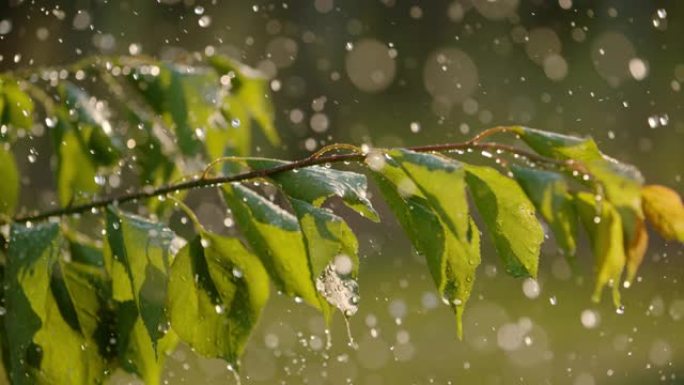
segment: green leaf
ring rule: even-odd
[[[281,142],[274,124],[274,113],[273,106],[269,98],[269,80],[256,70],[240,64],[224,56],[217,56],[210,57],[209,61],[219,74],[231,76],[231,95],[227,98],[223,107],[224,113],[232,118],[240,119],[240,125],[245,124],[248,118],[243,112],[244,109],[249,116],[256,121],[271,144],[276,146]],[[245,126],[244,131],[248,130],[249,126]]]
[[[677,192],[664,186],[656,185],[647,185],[642,188],[643,206],[646,217],[652,225],[662,237],[668,240],[675,240],[684,243],[684,206],[681,198]]]
[[[641,204],[641,186],[643,182],[643,178],[638,170],[632,166],[617,161],[601,153],[593,139],[569,136],[518,126],[513,129],[531,148],[541,155],[561,160],[579,161],[595,179],[605,191],[608,198],[614,205],[622,217],[622,223],[626,241],[631,244],[638,235],[639,223],[644,219]]]
[[[218,76],[215,72],[207,69],[168,64],[159,64],[160,73],[156,76],[145,74],[139,68],[131,74],[132,81],[153,109],[163,117],[165,121],[173,127],[182,153],[186,155],[195,155],[200,151],[201,140],[208,130],[214,130],[216,116],[220,117],[218,110],[220,99]]]
[[[109,273],[113,282],[113,293],[114,299],[120,301],[133,300],[150,338],[156,348],[157,341],[162,338],[165,332],[167,322],[165,305],[167,296],[168,272],[172,257],[171,244],[175,237],[174,233],[162,224],[152,222],[140,217],[124,213],[113,207],[109,207],[106,212],[107,220],[106,228],[107,232],[105,249],[105,258]]]
[[[126,301],[118,304],[117,313],[117,326],[116,333],[117,350],[122,368],[128,372],[138,374],[143,380],[146,385],[160,385],[163,370],[166,357],[173,352],[179,341],[178,337],[174,331],[170,329],[165,332],[164,336],[154,342],[150,338],[149,333],[143,320],[139,315],[136,303],[132,301]]]
[[[312,274],[316,281],[316,288],[329,304],[337,308],[347,317],[355,314],[358,309],[358,284],[356,280],[358,276],[358,243],[356,237],[345,221],[328,209],[316,207],[310,203],[296,199],[289,198],[299,222],[303,234]],[[329,323],[331,314],[324,308],[323,313]]]
[[[97,173],[96,168],[91,159],[78,135],[73,128],[66,122],[60,119],[59,123],[55,130],[61,130],[63,134],[59,135],[58,152],[57,190],[60,203],[62,207],[67,207],[73,204],[84,201],[88,195],[96,193],[99,189],[95,179]]]
[[[569,193],[567,181],[562,176],[553,172],[513,165],[511,169],[516,179],[534,205],[536,209],[549,225],[555,236],[558,245],[566,256],[574,256],[576,250],[577,216],[573,197]]]
[[[172,326],[182,340],[189,344],[193,349],[204,356],[223,358],[236,367],[250,335],[269,296],[269,284],[268,275],[256,256],[250,253],[238,239],[225,237],[202,231],[196,238],[180,250],[171,269],[169,288],[169,302],[170,318]]]
[[[329,209],[316,207],[310,203],[296,199],[290,198],[291,203],[300,224],[311,260],[313,275],[318,277],[335,256],[342,254],[349,256],[352,261],[352,270],[357,272],[358,264],[358,258],[357,254],[358,242],[353,232],[342,218],[336,215]]]
[[[105,166],[110,166],[116,163],[121,155],[121,150],[113,141],[111,137],[113,133],[112,126],[108,119],[109,111],[99,102],[94,98],[90,97],[87,93],[72,83],[67,81],[60,83],[59,89],[66,107],[70,111],[74,111],[70,115],[73,124],[78,128],[79,132],[87,146],[88,151],[93,161],[97,164]]]
[[[96,267],[104,267],[104,257],[101,248],[91,244],[80,242],[76,239],[65,234],[69,241],[69,251],[71,260],[80,264]]]
[[[403,170],[411,179],[426,198],[439,217],[460,240],[467,241],[470,230],[470,219],[466,195],[465,172],[462,164],[458,161],[441,156],[431,154],[419,153],[401,149],[389,151],[389,156],[396,160]]]
[[[20,185],[19,174],[13,153],[2,144],[0,142],[0,181],[2,181],[0,184],[0,216],[4,215],[11,217],[14,213],[18,203],[19,197]]]
[[[325,311],[326,303],[319,295],[315,287],[312,270],[297,219],[289,213],[245,186],[237,183],[222,185],[223,197],[232,211],[236,221],[253,250],[261,260],[275,284],[288,295],[298,297],[312,306]]]
[[[251,130],[252,121],[248,107],[238,96],[230,94],[224,97],[223,103],[220,110],[223,117],[228,124],[225,129],[215,129],[207,132],[207,144],[208,154],[213,158],[226,155],[236,155],[245,156],[250,154],[252,141]]]
[[[379,218],[370,201],[367,197],[367,178],[362,174],[317,166],[313,166],[275,174],[269,177],[280,186],[288,196],[311,203],[319,208],[329,197],[336,196],[341,198],[346,205],[368,219],[378,222]],[[256,170],[280,166],[287,163],[283,161],[263,158],[246,158],[245,162],[252,168]]]
[[[514,180],[503,175],[491,167],[466,165],[466,179],[479,213],[490,232],[498,253],[504,264],[506,271],[510,274],[517,277],[531,276],[536,278],[539,261],[540,246],[544,238],[543,230],[535,215],[535,209],[521,188]]]
[[[2,84],[2,90],[4,97],[4,107],[2,110],[2,115],[0,120],[0,124],[8,124],[14,127],[29,130],[33,124],[33,119],[34,105],[33,101],[27,93],[16,82],[10,81]]]
[[[610,202],[602,201],[598,205],[594,195],[585,192],[581,192],[576,195],[577,207],[584,226],[588,233],[596,261],[596,284],[592,299],[596,302],[600,301],[602,289],[608,284],[613,289],[613,300],[616,307],[620,307],[620,297],[619,288],[621,275],[626,262],[625,252],[623,244],[623,236],[621,218],[614,206]]]
[[[638,225],[644,218],[642,207],[642,203],[641,188],[643,184],[643,177],[637,169],[630,165],[618,162],[604,155],[604,159],[589,162],[586,166],[591,173],[604,189],[607,198],[615,207],[622,218],[621,219],[626,241],[631,242],[637,236]]]
[[[468,214],[468,208],[464,193],[463,168],[458,162],[430,155],[425,155],[404,151],[393,151],[394,158],[379,154],[370,154],[367,161],[373,171],[373,175],[386,201],[412,242],[419,254],[425,256],[432,276],[442,297],[455,310],[457,321],[457,335],[462,338],[462,318],[463,310],[472,290],[476,269],[480,262],[479,231]]]
[[[540,155],[556,159],[563,160],[572,159],[584,162],[596,160],[601,160],[603,157],[596,144],[593,139],[576,137],[519,126],[514,126],[513,130],[520,138],[536,152]]]
[[[10,375],[13,384],[96,384],[103,383],[107,368],[105,360],[100,353],[101,341],[97,336],[101,312],[103,293],[97,289],[103,278],[101,272],[79,264],[66,262],[60,256],[62,239],[57,224],[47,224],[34,227],[13,226],[5,282],[6,305],[8,310],[5,320],[9,349]]]

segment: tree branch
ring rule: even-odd
[[[316,165],[355,161],[363,161],[367,155],[359,152],[342,154],[322,155],[319,151],[308,157],[278,166],[231,175],[212,177],[207,177],[207,173],[195,179],[150,189],[143,189],[114,196],[98,199],[85,203],[69,207],[49,210],[31,215],[14,217],[13,222],[21,223],[45,220],[52,217],[58,217],[83,213],[103,208],[109,205],[114,205],[151,198],[190,189],[213,187],[227,183],[267,177],[281,173]],[[548,164],[558,167],[584,172],[584,168],[580,163],[573,161],[564,161],[540,156],[513,146],[491,142],[487,143],[478,143],[484,138],[494,133],[510,131],[507,127],[495,127],[484,131],[472,139],[465,142],[406,147],[410,150],[420,152],[443,152],[479,150],[484,151],[504,152],[539,163]],[[333,145],[338,149],[345,149],[356,148],[351,145],[341,144],[343,145]]]

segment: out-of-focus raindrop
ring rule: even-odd
[[[638,58],[634,58],[629,61],[629,70],[631,74],[634,79],[640,81],[646,78],[648,72],[648,68],[646,64],[642,59]]]
[[[479,13],[484,17],[491,20],[499,20],[514,16],[519,4],[519,0],[473,0],[472,3]]]
[[[280,36],[271,40],[266,47],[266,56],[279,68],[284,68],[293,64],[297,58],[298,52],[298,46],[296,41],[287,37]]]
[[[596,38],[592,44],[591,55],[592,61],[595,69],[611,86],[616,87],[620,85],[622,81],[631,76],[629,66],[629,61],[636,57],[634,47],[630,41],[621,33],[611,31],[603,34]]]
[[[669,343],[662,339],[656,339],[652,344],[649,351],[649,361],[657,366],[665,366],[671,361],[672,357],[672,349]]]
[[[11,32],[12,28],[12,23],[10,19],[4,19],[0,21],[0,35],[5,35]]]
[[[202,15],[198,20],[198,25],[203,28],[206,28],[210,26],[212,21],[211,16],[207,15]]]
[[[417,133],[420,131],[421,127],[420,123],[418,122],[411,122],[410,125],[410,131],[413,133]]]
[[[88,11],[84,10],[79,10],[74,17],[72,24],[75,30],[84,30],[91,25],[91,17]]]
[[[546,58],[551,55],[560,55],[562,48],[562,44],[560,39],[554,30],[544,27],[536,28],[529,31],[526,47],[526,51],[529,58],[538,64],[543,64]]]
[[[541,291],[539,284],[537,280],[530,278],[528,278],[523,281],[522,289],[524,294],[527,298],[534,299],[540,295]]]
[[[477,67],[468,54],[461,50],[456,48],[444,48],[433,52],[428,58],[425,64],[423,72],[424,83],[427,90],[434,99],[443,101],[449,105],[461,102],[471,95],[476,88],[479,80]]]
[[[348,76],[352,83],[359,89],[365,92],[379,92],[384,90],[392,84],[396,73],[396,63],[394,58],[390,54],[390,48],[386,45],[375,39],[364,39],[354,44],[352,49],[347,54],[345,64],[345,68]]]
[[[558,0],[559,6],[563,9],[568,10],[572,8],[573,4],[572,0]]]
[[[314,0],[314,6],[317,12],[324,14],[329,12],[333,10],[334,8],[334,0]]]
[[[319,112],[312,115],[310,120],[310,124],[311,128],[314,132],[321,133],[327,131],[329,127],[329,119],[327,115]]]
[[[667,13],[666,9],[662,8],[656,10],[652,17],[652,25],[657,29],[663,31],[667,29],[668,25]]]
[[[589,329],[593,329],[597,327],[600,323],[600,315],[596,311],[589,309],[583,310],[580,317],[581,323],[585,328]]]
[[[552,80],[557,81],[564,79],[567,75],[568,71],[568,66],[566,60],[562,56],[555,54],[551,54],[546,57],[543,62],[543,67],[545,74],[548,78]]]

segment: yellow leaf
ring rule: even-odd
[[[646,217],[660,235],[667,240],[676,240],[680,242],[684,242],[684,206],[678,193],[673,190],[661,185],[647,185],[642,188],[642,204]]]
[[[626,257],[627,261],[626,266],[626,271],[625,288],[630,286],[636,275],[637,271],[643,260],[648,244],[648,234],[646,230],[645,221],[640,218],[636,224],[635,232],[631,242],[627,241],[625,245],[626,249]]]
[[[577,206],[582,222],[588,233],[591,242],[593,253],[596,259],[596,284],[592,299],[596,302],[600,301],[602,288],[607,285],[612,288],[613,296],[613,301],[616,307],[620,307],[619,283],[626,260],[621,218],[615,207],[609,201],[602,201],[598,206],[594,195],[585,192],[577,193]]]

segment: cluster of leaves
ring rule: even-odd
[[[280,140],[273,124],[273,110],[268,97],[268,80],[256,71],[222,56],[213,56],[207,60],[207,65],[197,66],[163,62],[141,57],[98,58],[83,62],[71,77],[63,76],[65,69],[47,69],[30,75],[28,81],[11,74],[0,77],[0,157],[4,165],[0,176],[10,178],[0,212],[7,215],[16,207],[19,191],[16,166],[9,155],[9,145],[19,137],[33,136],[34,113],[41,108],[52,139],[53,151],[57,165],[55,174],[58,202],[64,207],[88,201],[106,185],[105,175],[120,174],[124,165],[133,163],[141,185],[160,185],[196,171],[208,159],[229,155],[247,155],[251,146],[251,123],[256,122],[271,143],[277,145]],[[94,94],[103,94],[104,99],[96,98]]]
[[[212,57],[208,66],[189,66],[121,58],[87,66],[80,77],[99,76],[121,103],[116,126],[98,101],[77,85],[61,79],[43,89],[36,86],[38,79],[19,81],[8,76],[2,83],[2,136],[8,143],[33,127],[34,100],[41,104],[53,135],[59,205],[66,208],[89,200],[101,187],[98,179],[131,164],[141,183],[153,189],[187,172],[190,163],[227,156],[223,173],[236,177],[219,184],[220,178],[199,179],[202,186],[216,185],[240,233],[234,237],[207,231],[177,193],[164,201],[183,209],[194,225],[194,236],[183,240],[162,222],[125,212],[115,204],[80,218],[54,218],[45,224],[14,220],[20,179],[9,144],[0,146],[0,193],[0,209],[9,226],[2,240],[2,310],[0,332],[3,362],[12,384],[102,383],[117,367],[138,375],[148,384],[159,384],[165,356],[181,341],[205,356],[223,358],[237,371],[241,354],[269,296],[271,282],[281,292],[320,311],[329,323],[336,308],[347,318],[358,311],[358,248],[356,236],[343,218],[324,205],[334,197],[365,218],[376,222],[380,219],[370,202],[366,174],[336,169],[325,161],[358,160],[370,175],[419,254],[423,255],[442,299],[456,314],[458,335],[462,335],[461,318],[473,286],[480,259],[481,227],[485,228],[507,272],[515,277],[536,277],[544,232],[537,216],[546,220],[559,246],[570,259],[575,256],[579,223],[587,230],[596,260],[596,300],[606,285],[612,287],[614,302],[619,306],[619,286],[632,283],[647,246],[646,218],[665,238],[684,242],[684,207],[677,193],[662,186],[644,186],[638,170],[602,155],[593,140],[550,133],[523,127],[509,127],[545,164],[514,156],[506,174],[490,166],[474,165],[425,149],[377,149],[344,157],[322,156],[295,162],[245,156],[250,146],[248,122],[255,119],[273,143],[277,142],[264,79],[225,58]],[[138,212],[162,212],[164,208],[150,204]],[[479,225],[473,218],[478,211]]]

